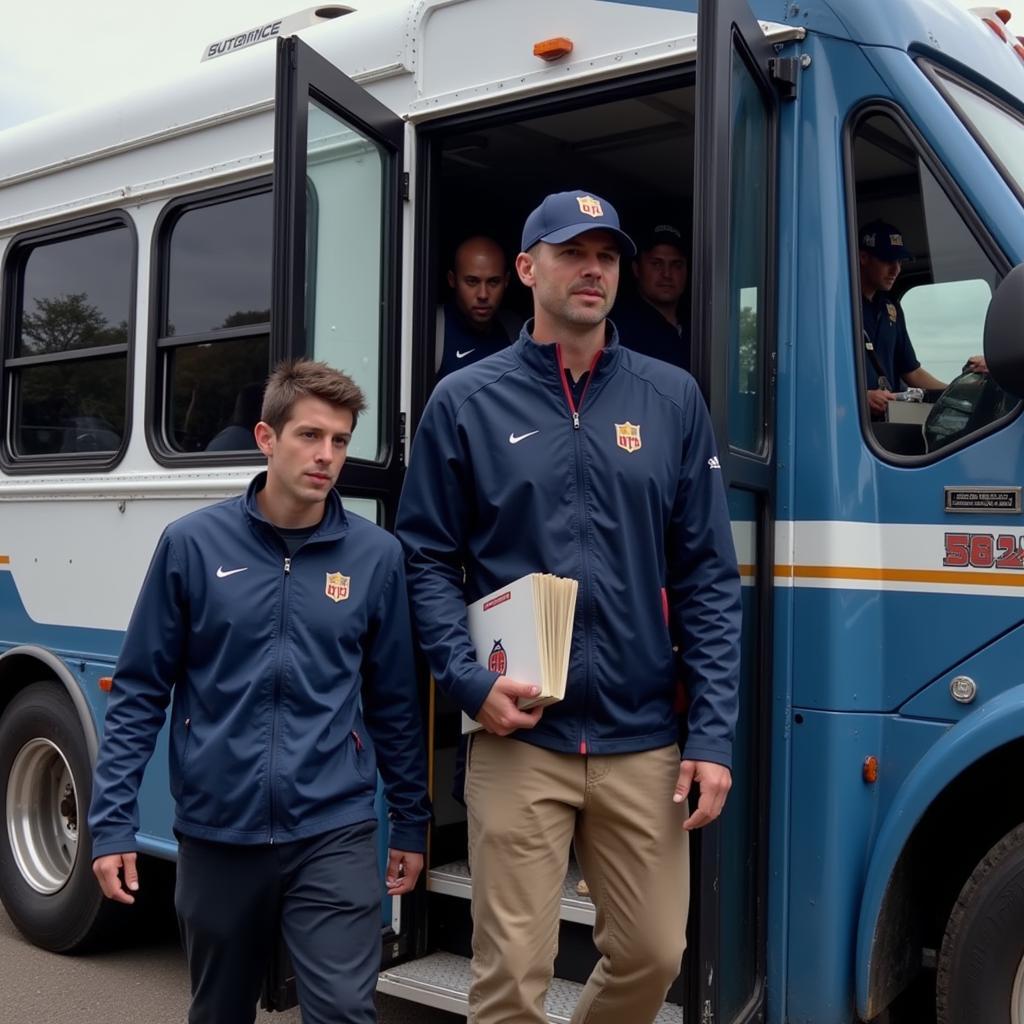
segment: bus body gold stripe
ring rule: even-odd
[[[962,586],[978,585],[1019,587],[1024,586],[1024,572],[1007,571],[947,570],[896,569],[850,566],[777,565],[773,568],[775,578],[802,579],[820,579],[951,584]]]

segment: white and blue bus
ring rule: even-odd
[[[211,44],[174,88],[128,90],[116,104],[47,117],[0,135],[0,806],[0,899],[28,940],[58,952],[84,948],[105,924],[85,824],[91,772],[122,634],[160,529],[175,516],[242,490],[262,461],[249,441],[262,382],[277,359],[305,353],[349,371],[370,396],[340,486],[347,505],[391,526],[409,442],[435,378],[436,315],[452,245],[471,232],[492,235],[513,254],[524,215],[549,191],[582,186],[615,201],[628,231],[663,222],[686,224],[691,259],[692,365],[716,424],[745,587],[741,709],[733,791],[721,822],[695,837],[688,953],[659,1019],[694,1024],[849,1024],[856,1020],[1024,1024],[1024,419],[1024,164],[1024,48],[995,7],[968,12],[931,0],[420,0],[354,3],[250,28]],[[464,1013],[470,931],[465,812],[451,796],[458,732],[457,711],[423,679],[435,814],[425,885],[400,905],[382,899],[382,992]],[[858,263],[858,226],[878,218],[897,226],[914,255],[893,287],[920,361],[947,386],[871,416]],[[565,1021],[593,961],[593,908],[568,867],[550,1020]],[[143,784],[139,847],[154,858],[174,859],[164,738]],[[270,1007],[288,1000],[284,974],[264,994]],[[967,358],[985,351],[991,373],[962,373]],[[529,313],[529,294],[512,286],[509,309]]]

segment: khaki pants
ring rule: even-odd
[[[596,908],[594,940],[601,957],[586,985],[571,1024],[650,1024],[681,966],[689,898],[688,838],[681,826],[687,811],[671,801],[680,766],[677,746],[638,753],[601,756],[554,753],[524,742],[481,732],[472,736],[466,788],[473,895],[473,957],[469,1009],[469,1024],[545,1024],[544,1006],[557,948],[560,896],[572,843]]]

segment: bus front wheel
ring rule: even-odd
[[[1019,825],[992,848],[975,869],[962,890],[950,916],[939,956],[937,979],[937,1024],[1024,1024],[1024,825]]]
[[[35,945],[57,952],[71,952],[80,949],[96,936],[105,916],[104,901],[91,870],[91,853],[86,820],[91,790],[91,765],[82,729],[71,702],[60,683],[45,681],[31,684],[15,696],[0,719],[0,806],[5,810],[5,826],[0,834],[0,899],[16,927]]]

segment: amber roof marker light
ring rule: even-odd
[[[534,56],[546,61],[554,61],[571,53],[573,49],[573,43],[568,37],[554,37],[534,43],[533,50]]]

